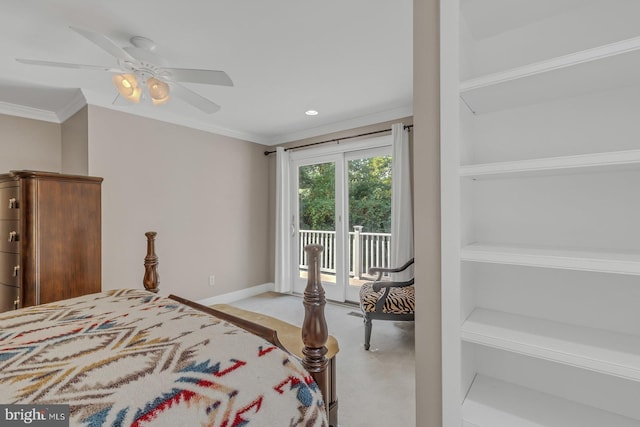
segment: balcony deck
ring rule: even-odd
[[[373,281],[376,279],[372,276],[362,275],[360,280],[352,277],[349,278],[349,285],[354,286],[361,286],[367,282]],[[321,273],[321,282],[336,283],[336,278],[335,274]],[[306,279],[307,277],[307,270],[299,270],[300,277]]]

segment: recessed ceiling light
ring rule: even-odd
[[[318,111],[314,110],[308,110],[304,113],[309,116],[314,116],[319,114]]]

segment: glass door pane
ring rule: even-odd
[[[359,301],[359,293],[360,287],[363,283],[375,279],[367,273],[370,267],[389,267],[389,257],[391,234],[391,181],[392,161],[389,149],[379,149],[350,154],[347,158],[347,177],[349,232],[348,252],[349,266],[349,277],[346,292],[346,300],[355,302]]]
[[[308,266],[306,254],[303,247],[312,244],[318,244],[324,247],[321,257],[320,268],[321,278],[328,299],[344,301],[343,261],[341,257],[344,252],[341,245],[342,233],[339,223],[341,218],[341,185],[335,185],[339,181],[335,177],[340,176],[341,162],[337,160],[303,164],[297,165],[296,213],[297,219],[296,256],[294,292],[303,292],[306,286]]]

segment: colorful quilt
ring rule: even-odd
[[[321,394],[311,377],[294,358],[269,343],[233,325],[169,299],[145,291],[132,289],[105,292],[0,314],[0,404],[70,404],[70,426],[212,426],[231,427],[328,426]]]

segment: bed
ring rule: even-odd
[[[276,331],[172,295],[168,297],[158,295],[157,257],[154,246],[155,233],[148,232],[145,262],[144,289],[118,289],[21,309],[0,314],[0,404],[43,405],[68,405],[71,426],[195,426],[206,425],[226,427],[255,426],[337,426],[337,400],[335,396],[335,360],[326,358],[327,329],[324,314],[324,292],[310,262],[310,277],[304,297],[305,317],[301,330],[303,345],[301,360],[281,347]],[[309,260],[317,259],[322,247],[308,247]]]

